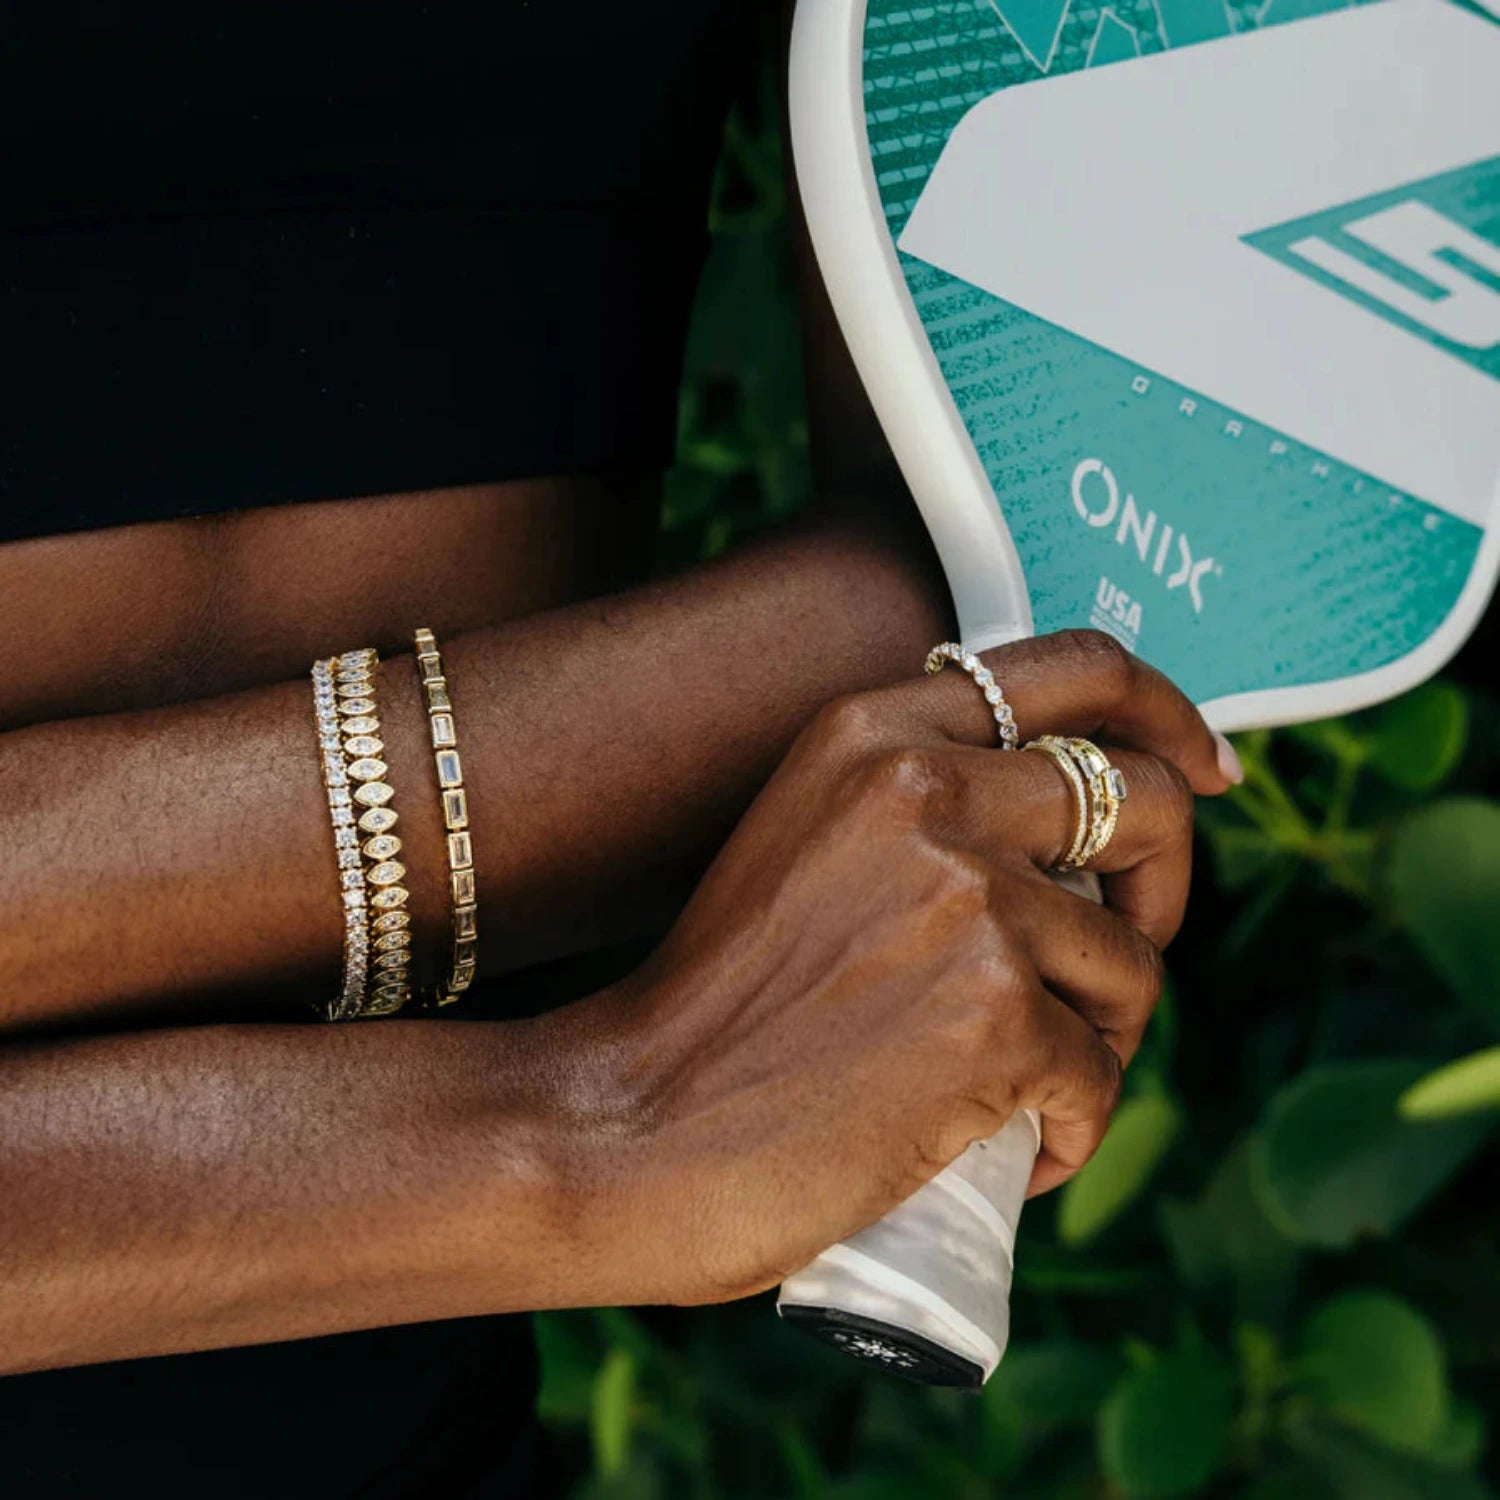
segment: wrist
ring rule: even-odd
[[[489,1256],[498,1243],[520,1251],[527,1263],[487,1261],[485,1271],[506,1307],[534,1309],[627,1304],[652,1299],[641,1226],[649,1218],[651,1131],[640,1035],[632,1023],[630,999],[616,987],[547,1014],[501,1025],[485,1070],[493,1081],[485,1113],[486,1155],[502,1166],[485,1197],[486,1229],[475,1237]]]

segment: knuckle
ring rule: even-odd
[[[1103,695],[1112,701],[1125,697],[1134,686],[1138,668],[1137,659],[1121,642],[1107,632],[1090,629],[1079,629],[1062,632],[1064,648],[1068,654],[1088,676],[1098,683]]]
[[[1093,1049],[1096,1062],[1096,1088],[1103,1118],[1107,1120],[1113,1114],[1121,1096],[1123,1081],[1123,1063],[1119,1055],[1110,1047],[1101,1044]]]
[[[973,980],[978,992],[986,997],[985,1014],[1003,1043],[1013,1036],[1017,1009],[1031,1003],[1038,989],[1035,972],[1019,940],[987,911],[984,930],[973,959]]]
[[[1168,837],[1174,840],[1190,836],[1195,817],[1195,802],[1191,786],[1186,776],[1174,763],[1156,758],[1152,764],[1152,791],[1160,805],[1162,830]]]
[[[820,709],[813,721],[812,734],[821,749],[836,756],[851,755],[877,742],[878,712],[871,695],[867,694],[846,694],[832,700]]]
[[[924,802],[945,783],[940,756],[923,747],[901,746],[882,751],[872,759],[872,767],[875,779],[895,801],[910,805]]]
[[[1166,981],[1165,961],[1163,955],[1154,943],[1133,928],[1129,930],[1130,940],[1125,959],[1127,983],[1132,1009],[1148,1016],[1161,997]]]
[[[926,849],[926,859],[937,888],[931,902],[944,913],[950,925],[961,930],[965,939],[963,953],[966,961],[983,963],[994,948],[993,919],[992,915],[993,875],[987,863],[972,852],[931,843]]]
[[[863,751],[847,759],[838,783],[841,807],[853,817],[854,825],[867,831],[903,832],[917,836],[909,852],[929,856],[942,854],[923,832],[929,817],[930,806],[947,780],[939,753],[924,747],[896,746]]]
[[[1065,1103],[1066,1114],[1108,1120],[1119,1100],[1123,1077],[1123,1065],[1118,1054],[1095,1035],[1080,1044],[1074,1040],[1039,1051],[1038,1058],[1043,1070],[1037,1089],[1044,1100],[1043,1109]]]

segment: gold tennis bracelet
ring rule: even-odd
[[[451,698],[436,640],[431,631],[422,627],[415,632],[416,661],[424,692],[446,837],[451,903],[451,963],[431,999],[439,1007],[454,1003],[473,981],[476,968],[477,932],[477,890],[467,804]]]
[[[363,1003],[367,983],[369,934],[363,873],[337,703],[335,676],[339,661],[338,657],[316,662],[311,672],[322,772],[333,829],[342,905],[345,920],[343,977],[339,993],[327,1002],[322,1012],[329,1021],[357,1012]],[[361,663],[374,652],[352,652],[345,660]]]
[[[325,1013],[334,1020],[395,1015],[410,998],[410,924],[404,866],[395,859],[403,843],[392,831],[398,820],[386,763],[379,758],[384,749],[376,702],[377,653],[367,648],[314,666],[315,706],[346,920],[344,981],[339,995]]]

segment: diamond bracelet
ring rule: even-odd
[[[416,662],[424,693],[446,837],[452,916],[451,964],[433,996],[433,1003],[440,1007],[454,1003],[473,981],[477,962],[477,896],[467,804],[451,699],[438,646],[432,631],[422,627],[415,632]]]
[[[395,858],[402,841],[391,832],[399,818],[390,804],[395,791],[384,779],[389,767],[378,758],[383,749],[375,698],[376,652],[367,648],[314,664],[314,700],[325,784],[333,827],[345,921],[344,976],[340,993],[325,1012],[330,1021],[396,1014],[410,997],[410,916],[404,909],[409,897],[403,884],[405,869]]]

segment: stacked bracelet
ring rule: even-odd
[[[416,660],[425,698],[446,836],[452,919],[451,964],[433,996],[434,1003],[441,1007],[455,1002],[473,981],[476,967],[477,931],[477,893],[467,806],[451,699],[435,637],[426,628],[416,630]]]
[[[375,699],[376,652],[366,648],[314,664],[314,698],[324,779],[333,827],[345,924],[344,973],[340,992],[324,1011],[330,1020],[395,1014],[409,998],[410,927],[403,866],[394,860],[402,841],[390,832],[398,818],[389,804],[395,793],[386,781]]]
[[[323,1013],[331,1021],[358,1010],[363,1003],[368,969],[368,933],[364,885],[337,703],[335,676],[337,658],[316,662],[312,669],[315,715],[320,748],[320,760],[333,829],[343,911],[345,920],[343,977],[340,993],[327,1003]],[[363,660],[366,652],[355,652],[350,660]]]
[[[391,804],[395,791],[387,781],[388,767],[379,757],[384,749],[376,707],[375,658],[373,651],[356,661],[341,656],[336,673],[344,751],[351,757],[347,765],[360,832],[369,835],[361,845],[369,924],[368,929],[370,950],[368,992],[357,1009],[344,1014],[361,1017],[395,1015],[410,997],[410,917],[405,908],[410,897],[404,885],[405,867],[395,859],[403,841],[391,831],[399,819]]]

